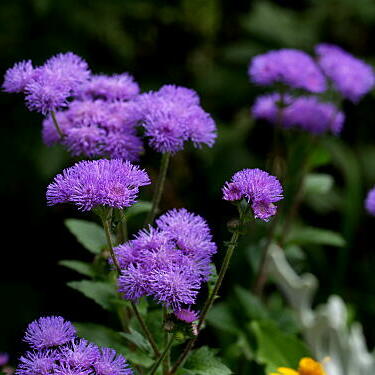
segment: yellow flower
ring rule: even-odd
[[[299,367],[297,371],[290,368],[288,368],[282,367],[277,369],[278,373],[272,373],[269,375],[326,375],[326,373],[323,368],[322,364],[310,358],[302,358],[299,363]]]

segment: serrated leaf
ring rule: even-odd
[[[82,337],[102,347],[109,347],[115,349],[119,353],[124,355],[128,359],[131,364],[137,364],[142,366],[147,367],[151,366],[153,362],[151,358],[144,354],[137,351],[131,350],[126,346],[125,339],[117,332],[107,327],[100,325],[92,323],[74,323],[75,327],[76,327],[78,332],[78,336]]]
[[[338,233],[333,231],[320,228],[310,227],[296,227],[289,233],[287,242],[299,245],[313,244],[320,245],[326,245],[330,246],[341,247],[345,246],[345,239]]]
[[[93,269],[91,264],[80,261],[74,260],[60,260],[58,264],[73,270],[83,275],[90,277],[94,277],[95,273]]]
[[[216,355],[215,351],[211,349],[206,346],[204,346],[192,352],[192,353],[188,358],[185,364],[184,369],[181,370],[181,373],[188,373],[192,375],[228,375],[233,372],[225,365],[221,361]]]
[[[259,298],[250,293],[250,292],[239,286],[236,286],[234,290],[240,305],[241,310],[246,314],[248,318],[253,319],[267,319],[269,316],[268,312],[266,308],[260,300]]]
[[[72,288],[82,293],[88,298],[93,300],[102,307],[107,310],[113,310],[115,305],[118,298],[116,290],[114,285],[106,282],[86,280],[82,280],[80,281],[76,281],[68,282],[67,285]]]
[[[140,349],[147,353],[151,353],[152,351],[152,347],[142,334],[136,330],[130,327],[129,330],[131,331],[128,333],[120,333],[124,338],[134,344]]]
[[[334,181],[333,177],[331,175],[319,173],[311,173],[306,176],[304,182],[304,190],[306,195],[311,194],[327,194],[331,189],[333,187]]]
[[[279,367],[284,367],[297,368],[299,360],[303,357],[310,356],[310,354],[307,348],[303,342],[299,340],[296,336],[282,332],[272,321],[255,321],[250,324],[250,329],[254,334],[256,338],[258,347],[256,353],[256,360],[261,364],[266,365],[266,372],[268,373],[274,371]]]
[[[66,226],[69,230],[77,239],[80,244],[92,253],[97,254],[101,252],[102,248],[106,246],[106,239],[104,231],[98,224],[91,222],[83,220],[73,219],[68,219],[64,221]]]
[[[125,215],[126,219],[129,219],[131,217],[144,213],[151,211],[152,205],[152,203],[147,201],[139,201],[133,205],[125,210]]]

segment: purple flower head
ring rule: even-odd
[[[143,144],[140,138],[129,132],[126,131],[122,132],[110,132],[105,138],[103,148],[103,153],[111,158],[115,159],[119,159],[132,161],[136,161],[139,159],[139,155],[143,152]]]
[[[24,339],[32,348],[39,349],[54,347],[65,344],[76,337],[76,331],[71,323],[58,316],[51,316],[49,317],[42,317],[29,324],[26,331]]]
[[[165,152],[174,153],[183,149],[185,142],[191,140],[196,147],[201,147],[202,143],[212,147],[216,137],[216,126],[211,116],[200,107],[198,95],[192,90],[186,88],[168,85],[162,87],[159,91],[147,93],[139,96],[136,101],[139,105],[139,120],[142,124],[145,130],[145,136],[149,138],[149,143],[152,148],[159,152]]]
[[[146,230],[142,230],[131,240],[115,248],[114,250],[122,271],[118,280],[119,290],[125,298],[134,301],[145,295],[151,296],[158,302],[178,310],[183,306],[193,304],[202,282],[207,280],[211,272],[211,262],[212,256],[216,251],[216,246],[212,239],[209,227],[203,218],[184,209],[172,210],[161,216],[156,222],[157,228],[150,227]]]
[[[26,60],[28,61],[23,61],[16,63],[13,67],[8,69],[5,74],[4,81],[2,87],[5,92],[14,93],[18,93],[23,92],[26,86],[32,78],[34,73],[34,69],[30,60]]]
[[[102,75],[92,75],[88,81],[80,87],[78,95],[80,98],[87,99],[101,99],[106,101],[127,100],[131,99],[138,95],[140,90],[139,86],[131,75],[127,73],[119,74],[110,76]]]
[[[176,310],[181,309],[181,305],[190,305],[195,303],[196,297],[200,288],[200,279],[199,275],[193,267],[192,262],[184,262],[181,264],[170,264],[169,267],[165,267],[153,270],[150,274],[149,279],[150,288],[154,297],[158,302],[171,307]]]
[[[133,374],[132,370],[128,366],[128,364],[125,358],[121,355],[117,354],[115,350],[108,348],[103,348],[101,351],[101,357],[95,362],[94,367],[96,375],[131,375]]]
[[[39,350],[32,352],[26,352],[24,356],[19,359],[20,363],[15,372],[16,375],[46,375],[53,374],[56,367],[56,360],[58,359],[58,355],[55,351],[47,350]]]
[[[102,146],[105,141],[106,136],[106,132],[102,129],[94,125],[90,126],[85,126],[73,128],[68,129],[64,134],[63,143],[66,147],[69,152],[74,156],[85,155],[89,157],[94,157],[102,153]]]
[[[198,320],[199,318],[199,314],[195,311],[190,309],[190,307],[188,308],[175,311],[174,312],[175,315],[178,319],[187,323],[191,323]]]
[[[92,369],[88,369],[80,367],[75,367],[63,362],[58,365],[54,370],[53,374],[58,375],[94,375],[94,373]]]
[[[183,254],[190,256],[196,263],[196,267],[204,281],[207,281],[211,273],[211,267],[210,265],[212,257],[217,251],[216,245],[212,240],[212,236],[209,228],[205,220],[200,216],[189,212],[185,209],[178,210],[174,209],[159,217],[159,218],[156,222],[158,228],[168,235],[172,241],[176,244],[177,248],[181,250]]]
[[[365,202],[365,207],[367,211],[370,215],[375,216],[375,187],[368,192]]]
[[[57,131],[52,119],[51,114],[43,120],[42,125],[42,137],[43,141],[47,146],[51,146],[60,142],[61,142],[61,138]],[[66,115],[66,111],[59,111],[55,113],[56,117],[59,127],[63,134],[65,134],[71,126],[70,122]]]
[[[8,353],[0,353],[0,367],[5,366],[9,361],[9,357]]]
[[[315,97],[302,96],[294,99],[287,97],[285,102],[286,106],[281,110],[278,106],[278,102],[280,98],[279,94],[269,94],[257,98],[252,108],[252,114],[255,118],[265,120],[276,125],[280,125],[285,128],[296,127],[313,134],[321,134],[329,131],[336,135],[341,132],[345,118],[343,112],[339,111],[333,104],[319,101],[319,99]]]
[[[99,206],[122,208],[128,207],[135,203],[140,186],[149,185],[150,181],[146,172],[131,164],[130,162],[117,159],[108,160],[102,159],[103,160],[85,161],[77,163],[72,167],[64,170],[63,173],[56,176],[54,182],[49,185],[47,189],[47,199],[48,205],[54,205],[60,203],[74,203],[81,211],[87,211]]]
[[[82,339],[78,339],[76,340],[72,340],[68,345],[61,347],[59,357],[61,361],[74,368],[88,368],[92,366],[100,357],[100,353],[99,348],[95,345],[90,343],[86,340]]]
[[[51,58],[42,66],[34,70],[32,77],[25,86],[26,100],[27,107],[31,110],[34,110],[46,115],[51,111],[55,111],[68,105],[67,99],[75,93],[78,86],[86,80],[90,74],[86,63],[79,57],[69,52],[65,54],[59,54]]]
[[[375,76],[372,67],[361,60],[356,58],[352,55],[337,46],[328,44],[320,44],[316,46],[315,50],[319,58],[319,63],[323,71],[333,82],[335,89],[341,93],[346,98],[353,102],[357,102],[374,87],[375,81]]]
[[[270,218],[276,214],[276,206],[273,204],[283,198],[283,190],[281,185],[277,178],[259,169],[244,169],[234,174],[230,182],[226,182],[223,188],[223,200],[236,201],[245,198],[251,205],[255,217],[267,222]]]
[[[306,90],[310,92],[319,93],[325,91],[326,87],[325,78],[311,57],[303,51],[292,49],[282,49],[268,52],[254,57],[249,66],[248,73],[252,82],[264,86],[272,85],[278,83],[283,83],[293,88]]]

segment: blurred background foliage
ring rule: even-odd
[[[228,239],[227,222],[235,216],[234,208],[220,199],[220,188],[224,181],[240,168],[267,168],[272,145],[272,128],[266,124],[256,123],[249,116],[250,105],[263,90],[248,83],[247,65],[252,56],[274,48],[299,48],[311,53],[317,42],[332,42],[375,65],[375,2],[371,0],[255,0],[251,1],[207,0],[1,0],[0,5],[0,44],[2,72],[19,60],[31,58],[36,65],[57,52],[72,51],[86,59],[94,72],[113,73],[127,71],[133,74],[144,91],[169,83],[192,87],[199,92],[204,108],[214,116],[219,128],[219,138],[213,149],[181,151],[173,158],[162,209],[183,206],[205,216],[211,224],[218,244]],[[63,225],[65,217],[84,217],[69,207],[49,208],[45,207],[45,190],[52,177],[72,162],[66,152],[59,147],[47,148],[42,144],[40,133],[41,116],[26,110],[20,97],[1,93],[2,135],[1,139],[2,179],[1,187],[3,224],[0,284],[0,351],[8,351],[15,357],[20,350],[20,339],[26,323],[43,314],[60,314],[71,320],[107,322],[110,318],[98,307],[65,286],[65,282],[75,278],[74,273],[57,265],[59,259],[80,258],[85,260],[85,254]],[[298,225],[314,226],[341,233],[343,238],[310,232],[310,241],[299,242],[297,229],[288,246],[288,254],[297,270],[313,272],[322,283],[316,301],[324,301],[331,293],[339,293],[351,307],[353,318],[362,321],[370,346],[375,344],[374,253],[372,231],[374,221],[363,212],[363,201],[367,190],[375,184],[375,154],[374,95],[370,94],[358,105],[344,103],[347,120],[340,138],[326,137],[319,142],[314,173],[307,188]],[[255,224],[258,230],[243,239],[222,292],[228,299],[227,305],[219,304],[215,311],[221,319],[212,319],[212,327],[203,338],[214,347],[222,347],[228,362],[235,360],[239,347],[243,356],[251,359],[251,351],[241,335],[234,340],[233,331],[248,325],[254,315],[262,313],[243,291],[249,290],[252,280],[250,271],[258,250],[257,242],[266,230],[265,224]],[[284,330],[296,330],[287,309],[280,313],[283,301],[269,286],[268,311]],[[159,156],[149,151],[141,160],[152,176],[156,175]],[[290,161],[296,161],[301,145]],[[144,199],[149,198],[151,191],[146,189]]]

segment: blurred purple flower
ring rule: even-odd
[[[281,83],[297,89],[303,89],[311,92],[318,93],[325,91],[326,87],[325,78],[314,61],[309,55],[302,51],[293,49],[281,49],[270,51],[264,54],[255,56],[251,61],[248,69],[248,73],[251,81],[262,86],[267,86]]]
[[[372,215],[373,216],[375,216],[375,187],[371,189],[370,189],[367,195],[365,202],[365,207],[368,213]]]
[[[191,323],[198,320],[199,318],[199,314],[195,311],[194,311],[189,308],[185,309],[183,309],[175,311],[174,312],[175,315],[178,319],[187,323]]]
[[[8,69],[5,74],[3,83],[2,87],[5,92],[12,93],[18,93],[23,92],[26,86],[30,81],[33,77],[34,71],[31,60],[26,60],[28,61],[23,61],[16,63],[13,67]]]
[[[9,361],[9,354],[7,353],[0,353],[0,367],[5,366]]]
[[[319,59],[319,63],[323,71],[333,82],[335,89],[341,93],[346,98],[353,102],[357,102],[374,87],[375,81],[375,76],[372,67],[361,60],[356,58],[352,55],[337,46],[323,43],[316,46],[315,49]]]

